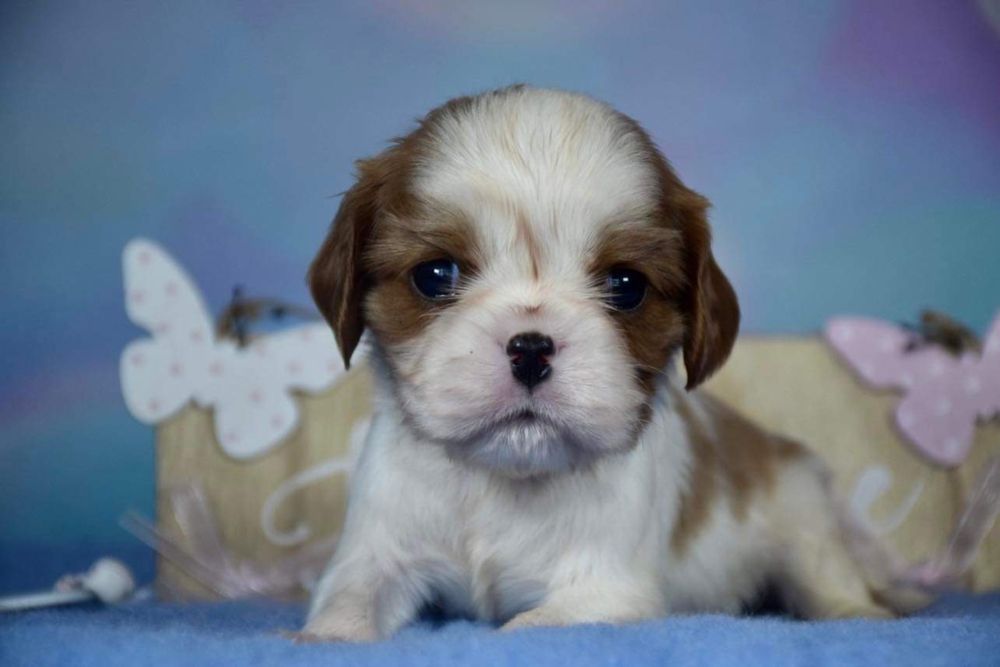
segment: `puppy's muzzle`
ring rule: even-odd
[[[534,387],[548,378],[552,374],[549,359],[555,352],[554,342],[549,336],[536,332],[519,333],[512,337],[508,343],[506,351],[511,361],[511,367],[512,373],[517,380],[530,390]]]

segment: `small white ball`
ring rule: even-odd
[[[107,604],[112,604],[120,602],[131,596],[135,589],[134,579],[129,569],[120,561],[110,558],[102,558],[95,563],[87,574],[83,576],[81,582],[82,586],[94,594],[98,599]]]

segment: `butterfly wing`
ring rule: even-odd
[[[907,394],[897,407],[895,418],[897,429],[921,454],[938,465],[951,466],[959,464],[968,454],[975,422],[976,409],[974,403],[964,400],[961,392],[967,383],[967,370],[976,363],[974,354],[968,353],[959,360],[937,345],[912,346],[912,335],[893,324],[874,319],[849,317],[832,319],[826,330],[826,338],[863,381],[875,388],[903,389]]]
[[[895,416],[898,429],[925,456],[935,463],[945,467],[958,466],[969,454],[976,422],[977,405],[965,394],[968,376],[960,364],[953,364],[931,380],[917,382],[897,407]]]
[[[978,418],[987,418],[1000,412],[1000,315],[991,326],[983,343],[982,355],[969,351],[956,358],[935,347],[932,363],[923,365],[928,374],[919,378],[897,408],[896,419],[899,429],[927,456],[940,465],[948,467],[961,464],[969,454]]]
[[[970,373],[966,381],[966,391],[975,394],[978,416],[985,419],[1000,415],[1000,313],[998,313],[989,329],[983,343],[982,357],[975,371]]]
[[[211,369],[210,389],[205,395],[215,406],[215,422],[218,441],[226,452],[235,458],[244,459],[261,455],[281,443],[294,429],[298,421],[298,409],[292,395],[294,390],[319,391],[330,387],[345,371],[330,329],[322,324],[310,324],[259,337],[244,349],[225,344],[215,367]]]
[[[263,336],[244,349],[227,340],[215,340],[211,319],[200,294],[189,275],[157,245],[141,238],[128,243],[122,256],[126,297],[126,311],[131,321],[149,331],[153,335],[127,345],[120,360],[120,377],[126,404],[134,416],[145,423],[157,423],[180,409],[192,399],[202,406],[214,409],[216,436],[224,451],[236,459],[246,459],[261,455],[276,446],[293,431],[299,416],[291,391],[320,391],[332,385],[345,371],[332,334],[325,324],[310,324]]]
[[[831,319],[824,334],[831,345],[863,381],[875,388],[909,389],[925,376],[936,376],[955,363],[946,352],[935,346],[922,346],[911,349],[912,334],[894,324],[871,318],[851,317]]]
[[[255,346],[239,349],[234,346],[226,346],[226,354],[221,356],[221,373],[213,378],[215,417],[214,424],[218,442],[226,453],[237,459],[247,459],[262,455],[276,446],[292,432],[297,414],[295,405],[279,378],[274,375],[275,366],[266,355],[259,355]]]
[[[189,342],[212,341],[212,322],[201,295],[191,278],[163,249],[153,242],[143,239],[134,239],[127,244],[123,252],[123,270],[126,295],[126,311],[130,320],[162,339],[181,341],[186,337]]]
[[[120,375],[123,394],[127,408],[136,419],[147,424],[154,424],[173,414],[183,407],[191,398],[191,384],[182,374],[183,366],[178,366],[169,347],[153,339],[146,338],[129,344],[125,349],[120,360]]]
[[[135,341],[126,347],[120,359],[120,375],[122,390],[127,407],[136,418],[146,423],[155,423],[174,413],[190,400],[195,390],[203,381],[203,372],[214,352],[211,322],[201,296],[190,277],[158,245],[143,239],[136,239],[127,244],[123,253],[123,271],[127,314],[131,321],[149,331],[153,337]]]
[[[288,389],[311,391],[319,391],[332,385],[345,371],[344,365],[332,332],[325,323],[311,323],[278,332],[267,337],[265,353],[275,366],[274,371]]]

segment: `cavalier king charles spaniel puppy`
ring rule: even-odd
[[[388,637],[431,604],[453,614],[501,624],[503,629],[583,623],[621,623],[685,612],[739,612],[767,586],[794,613],[805,618],[889,617],[915,602],[892,581],[877,544],[844,518],[823,463],[803,446],[765,431],[695,389],[725,362],[737,334],[740,316],[735,292],[712,254],[706,199],[683,184],[639,123],[607,105],[580,94],[518,86],[456,99],[428,113],[414,131],[362,162],[308,275],[313,297],[335,334],[346,364],[367,330],[376,395],[373,422],[352,479],[344,534],[315,592],[303,636],[321,640],[364,641]],[[674,370],[679,355],[686,372]]]

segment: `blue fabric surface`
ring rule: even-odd
[[[97,607],[43,611],[0,616],[0,664],[7,666],[82,665],[186,665],[213,664],[260,665],[555,665],[560,667],[598,665],[848,665],[1000,665],[1000,595],[946,597],[917,617],[895,621],[798,622],[775,617],[735,618],[719,616],[678,617],[622,627],[596,625],[499,633],[487,626],[461,621],[437,624],[427,622],[408,628],[393,640],[369,645],[322,644],[296,646],[279,633],[300,626],[304,611],[303,606],[260,601],[185,605],[145,602],[104,609]]]

